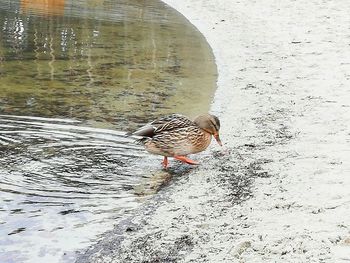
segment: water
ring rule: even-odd
[[[2,250],[1,262],[11,260],[21,263],[29,258],[37,263],[41,256],[53,263],[58,260],[74,258],[74,249],[83,247],[96,238],[105,230],[110,228],[121,218],[126,216],[148,195],[153,194],[169,175],[157,168],[161,163],[153,157],[149,158],[139,146],[135,145],[120,132],[111,130],[78,126],[76,121],[68,120],[33,118],[14,116],[0,116],[0,170],[1,178],[0,187],[2,199],[0,213],[1,237],[0,246]]]
[[[135,123],[149,119],[156,114],[160,115],[172,112],[182,112],[192,116],[207,110],[215,85],[215,70],[208,47],[199,34],[184,19],[161,3],[153,1],[118,1],[118,5],[110,1],[93,0],[65,2],[61,0],[52,1],[54,16],[45,7],[39,8],[36,0],[31,6],[28,0],[23,2],[3,1],[0,7],[0,90],[0,112],[10,114],[37,116],[77,118],[84,120],[90,125],[102,127],[116,127],[122,129],[127,125],[135,127]],[[199,99],[193,101],[194,96]],[[65,14],[60,16],[56,13]]]
[[[157,192],[175,173],[181,174],[183,170],[174,168],[171,173],[161,170],[161,158],[147,154],[143,149],[124,136],[125,132],[136,128],[146,121],[167,113],[180,112],[192,117],[207,110],[215,87],[216,72],[211,52],[200,34],[181,16],[160,2],[154,1],[113,1],[94,0],[86,1],[46,1],[25,0],[21,1],[0,1],[0,227],[0,262],[72,262],[76,256],[75,251],[86,248],[114,225],[127,216],[147,198]]]

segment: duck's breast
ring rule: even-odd
[[[203,151],[210,145],[212,136],[208,133],[198,128],[198,133],[194,134],[190,134],[189,138],[192,148],[190,149],[190,153],[197,153]]]

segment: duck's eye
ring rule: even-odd
[[[210,121],[210,127],[211,125],[210,129],[211,128],[215,131],[219,131],[219,128],[216,124],[216,123],[211,120]]]
[[[220,128],[220,121],[216,116],[212,116],[214,117],[215,125],[215,126],[217,129],[218,131]]]

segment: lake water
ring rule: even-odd
[[[175,11],[158,1],[115,1],[93,0],[82,1],[46,0],[24,0],[20,1],[0,1],[0,218],[0,262],[73,262],[77,251],[85,248],[97,240],[101,235],[127,216],[146,199],[151,196],[175,174],[185,172],[182,168],[163,171],[160,164],[161,158],[147,154],[143,149],[124,136],[125,132],[135,129],[147,121],[167,113],[178,112],[192,117],[208,110],[215,88],[216,70],[211,51],[204,39],[184,18]]]

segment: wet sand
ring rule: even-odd
[[[350,258],[350,158],[350,37],[349,32],[350,16],[346,13],[350,8],[350,2],[298,1],[242,1],[165,0],[190,20],[204,35],[213,49],[219,72],[218,87],[211,111],[220,117],[222,124],[222,140],[226,143],[224,153],[213,143],[208,151],[196,156],[202,164],[182,176],[174,175],[170,184],[133,217],[128,219],[105,237],[102,241],[80,257],[78,262],[348,262]],[[177,163],[170,170],[177,169]]]

